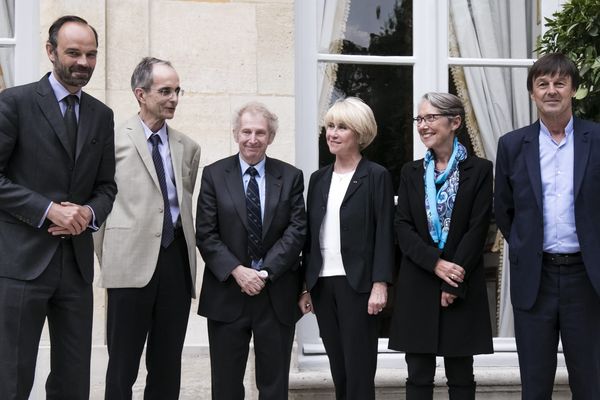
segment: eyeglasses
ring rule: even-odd
[[[453,117],[456,115],[448,114],[425,114],[427,115],[414,117],[413,120],[417,125],[422,123],[423,122],[431,123],[437,120],[437,119],[442,116]]]
[[[171,98],[175,93],[175,97],[180,97],[184,95],[185,91],[179,87],[175,89],[169,88],[153,89],[149,89],[158,93],[164,98]]]

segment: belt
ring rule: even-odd
[[[543,261],[548,264],[555,265],[567,265],[582,264],[583,260],[581,252],[573,253],[551,253],[543,252]]]

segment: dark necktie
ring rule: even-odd
[[[73,158],[76,154],[77,130],[77,119],[75,110],[75,106],[78,101],[78,97],[75,95],[67,95],[65,99],[67,106],[64,115],[64,119],[67,133],[72,150]]]
[[[253,261],[259,261],[262,257],[262,224],[260,198],[258,184],[255,177],[259,174],[254,167],[250,166],[245,172],[251,176],[247,186],[246,195],[247,218],[248,226],[248,254]]]
[[[152,156],[162,194],[164,205],[164,217],[161,242],[162,247],[167,247],[174,241],[174,229],[168,196],[164,166],[159,150],[159,145],[161,142],[161,137],[157,134],[150,135],[150,140],[152,144]]]

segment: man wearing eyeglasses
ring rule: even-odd
[[[119,190],[112,212],[95,237],[95,247],[101,266],[100,286],[107,288],[107,339],[109,359],[106,381],[106,400],[132,398],[132,386],[136,380],[142,351],[147,338],[146,357],[147,376],[144,399],[176,400],[180,395],[181,356],[188,320],[191,298],[195,296],[196,257],[194,227],[192,213],[192,195],[198,170],[200,147],[196,142],[168,125],[165,121],[173,118],[179,99],[183,92],[180,88],[178,74],[168,61],[147,57],[136,66],[131,79],[131,87],[140,107],[139,112],[118,129],[115,136],[116,170],[115,177]]]

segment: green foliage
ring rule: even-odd
[[[539,50],[541,54],[560,52],[566,55],[574,61],[580,70],[581,82],[574,101],[574,114],[580,117],[600,122],[600,0],[571,0],[563,6],[561,11],[553,14],[553,18],[546,20],[547,31],[541,40]]]

